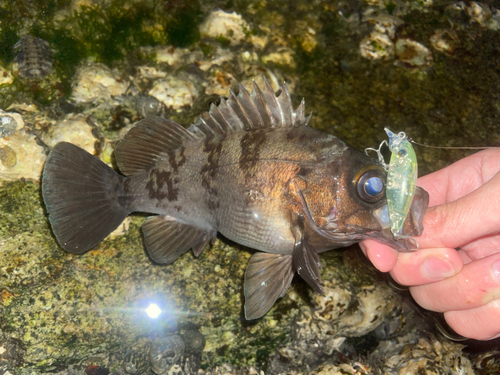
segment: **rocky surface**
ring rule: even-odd
[[[396,0],[389,2],[375,1],[192,1],[181,2],[97,0],[54,1],[50,3],[0,0],[0,13],[6,17],[0,24],[0,251],[0,372],[15,374],[51,373],[70,374],[174,374],[188,373],[211,374],[335,374],[412,373],[443,374],[498,373],[499,351],[485,349],[471,354],[433,330],[434,317],[417,313],[405,297],[365,264],[355,248],[321,254],[325,295],[317,295],[298,279],[265,317],[253,323],[243,320],[242,279],[251,251],[221,238],[197,259],[188,252],[170,266],[154,266],[144,251],[139,229],[144,217],[135,216],[89,254],[78,256],[65,253],[53,239],[40,195],[39,178],[49,148],[62,139],[78,144],[113,166],[115,145],[138,120],[149,114],[162,115],[187,125],[239,82],[248,88],[265,75],[276,89],[285,80],[297,105],[303,96],[314,115],[310,125],[331,133],[361,149],[377,146],[385,137],[383,127],[388,126],[422,143],[445,146],[499,145],[500,79],[498,73],[500,11],[493,6],[478,2]],[[443,167],[466,153],[417,147],[421,174]],[[37,61],[26,60],[27,40],[38,42]],[[163,311],[156,320],[149,317],[145,310],[154,303]]]

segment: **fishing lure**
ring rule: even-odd
[[[386,186],[386,196],[388,204],[389,218],[391,227],[391,231],[396,239],[402,237],[402,229],[413,200],[418,174],[418,166],[415,152],[404,131],[396,134],[386,128],[384,129],[389,137],[389,149],[391,153]]]
[[[389,144],[385,139],[380,145],[378,150],[367,148],[365,151],[371,150],[376,152],[380,162],[388,172],[386,186],[386,195],[391,231],[395,239],[402,238],[402,229],[412,203],[416,187],[416,182],[418,175],[418,166],[415,152],[409,140],[404,132],[394,133],[387,128],[383,128],[389,137]],[[391,155],[389,164],[387,165],[380,150],[383,144],[388,145]]]

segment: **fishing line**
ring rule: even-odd
[[[409,141],[414,144],[424,147],[439,149],[464,149],[477,150],[490,149],[497,148],[499,147],[490,146],[478,147],[470,146],[472,147],[464,146],[436,146],[428,145],[417,142],[411,138],[408,138]]]

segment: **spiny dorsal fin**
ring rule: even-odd
[[[182,145],[189,141],[198,139],[193,134],[177,123],[171,120],[167,120],[160,117],[148,117],[138,122],[125,136],[123,140],[119,142],[115,150],[116,159],[120,171],[126,176],[136,174],[138,171],[151,169],[156,163],[160,159],[168,152],[178,149]]]
[[[216,137],[235,132],[266,128],[292,127],[308,125],[311,115],[304,117],[304,99],[295,111],[285,82],[282,87],[281,94],[277,97],[268,81],[266,80],[262,91],[254,81],[252,93],[249,93],[240,83],[240,90],[237,96],[230,90],[228,101],[223,98],[218,106],[212,105],[209,111],[203,114],[197,122],[186,129],[172,120],[168,120],[158,117],[149,117],[139,121],[135,127],[131,129],[117,146],[115,151],[118,167],[123,174],[128,176],[151,168],[168,153],[191,141],[201,141],[208,137]]]
[[[209,111],[201,115],[200,119],[188,129],[194,134],[201,137],[227,134],[232,132],[266,128],[289,127],[304,126],[308,124],[311,116],[304,116],[305,101],[303,100],[296,110],[294,110],[286,83],[283,84],[281,94],[277,97],[268,81],[266,80],[262,91],[254,81],[251,95],[240,83],[239,88],[239,94],[236,96],[230,89],[229,100],[222,99],[220,104],[216,106],[212,104]]]

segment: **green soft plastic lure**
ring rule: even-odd
[[[418,169],[416,155],[410,142],[404,132],[394,133],[387,128],[384,129],[389,137],[389,143],[383,141],[378,150],[369,148],[364,151],[372,150],[376,152],[380,162],[388,172],[386,184],[386,195],[388,210],[390,227],[395,239],[403,237],[402,232],[403,226],[411,206],[416,188],[416,182],[418,175]],[[391,153],[390,163],[386,164],[384,159],[380,150],[383,144],[387,144]]]
[[[416,182],[418,175],[418,170],[416,154],[404,131],[396,134],[386,128],[384,129],[389,137],[389,149],[391,153],[386,186],[386,193],[391,231],[396,239],[402,236],[402,229],[412,203],[416,187]]]

